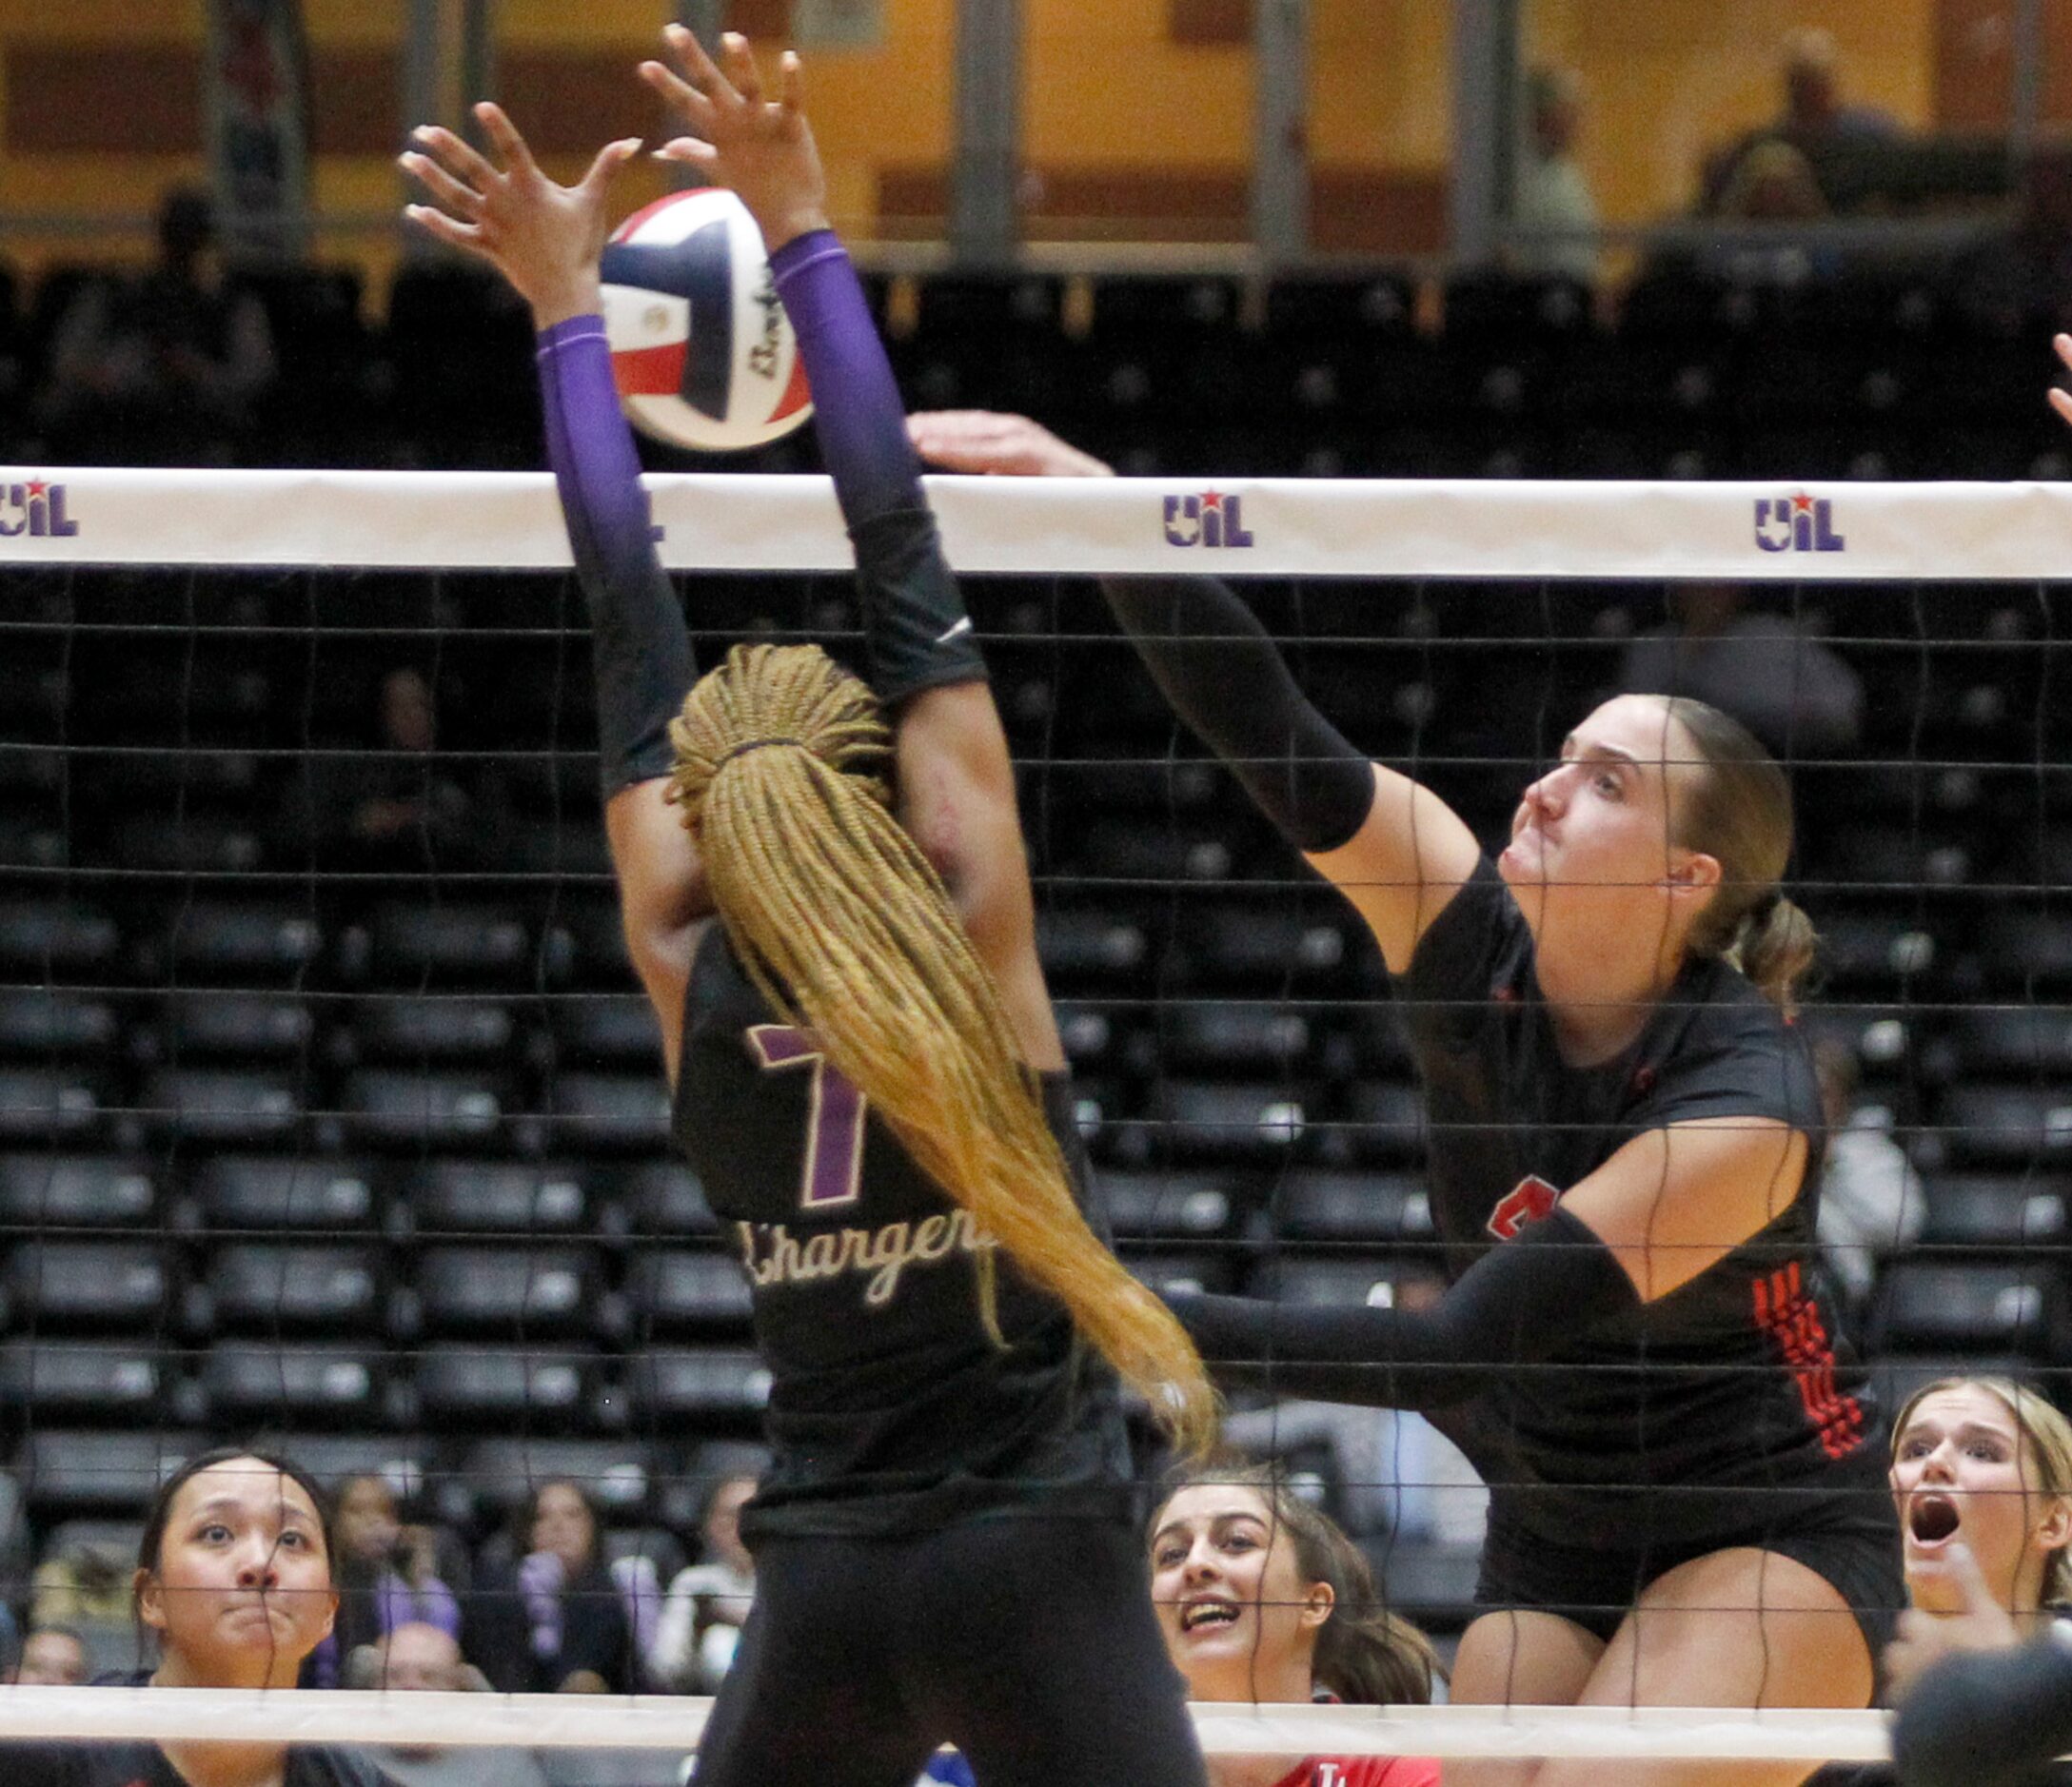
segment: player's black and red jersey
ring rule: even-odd
[[[1426,1091],[1431,1213],[1453,1276],[1533,1219],[1637,1134],[1687,1120],[1740,1116],[1781,1120],[1810,1140],[1804,1184],[1762,1231],[1674,1293],[1610,1318],[1543,1364],[1492,1374],[1488,1393],[1440,1418],[1493,1486],[1496,1517],[1569,1544],[1696,1542],[1713,1530],[1746,1532],[1754,1500],[1779,1514],[1883,1483],[1884,1447],[1867,1384],[1838,1334],[1834,1306],[1813,1266],[1823,1116],[1809,1055],[1796,1029],[1731,964],[1691,960],[1632,1046],[1608,1062],[1582,1069],[1564,1063],[1533,972],[1533,941],[1516,902],[1488,857],[1427,931],[1397,988]]]
[[[716,923],[701,942],[690,976],[673,1127],[750,1282],[757,1341],[772,1380],[766,1423],[776,1457],[742,1522],[745,1534],[871,1536],[917,1531],[970,1512],[996,1510],[1120,1517],[1136,1505],[1115,1375],[1078,1337],[1062,1304],[1026,1283],[996,1243],[914,1163],[897,1138],[801,1032],[777,1022]],[[1083,1205],[1089,1184],[1065,1074],[1043,1076],[1044,1106]],[[985,1256],[996,1264],[1000,1346],[982,1323],[977,1267]]]

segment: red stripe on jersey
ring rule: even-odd
[[[1862,1443],[1864,1413],[1856,1399],[1840,1391],[1835,1381],[1836,1363],[1831,1343],[1813,1299],[1805,1294],[1800,1266],[1795,1263],[1751,1284],[1755,1322],[1776,1344],[1795,1381],[1806,1413],[1818,1431],[1824,1450],[1834,1460],[1848,1456]]]
[[[615,383],[622,396],[671,396],[681,394],[687,344],[679,343],[652,347],[616,351],[611,355]]]

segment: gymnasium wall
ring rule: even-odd
[[[1776,43],[1797,22],[1827,25],[1843,45],[1848,96],[1913,126],[1989,126],[2004,114],[2011,0],[1528,0],[1533,51],[1578,67],[1590,94],[1582,152],[1608,220],[1642,221],[1684,206],[1701,152],[1774,111]],[[1032,234],[1195,240],[1243,237],[1253,96],[1248,0],[1025,0],[1024,115]],[[0,208],[10,213],[140,213],[167,180],[201,170],[200,0],[69,0],[61,8],[0,0]],[[1315,235],[1325,246],[1412,253],[1443,245],[1450,129],[1450,7],[1442,0],[1313,0],[1311,147],[1316,170]],[[823,50],[814,59],[814,100],[840,222],[857,234],[935,234],[947,194],[954,0],[883,0],[884,40],[872,49]],[[582,146],[660,121],[629,74],[666,10],[661,0],[504,0],[498,13],[501,93],[565,168]],[[393,206],[403,0],[308,0],[318,208],[380,217]],[[16,262],[136,252],[134,238],[58,241],[29,230],[6,244]],[[2051,110],[2072,116],[2072,0],[2050,0],[2045,12],[2057,54]],[[784,29],[789,0],[733,0],[734,21],[765,36]],[[660,175],[641,167],[628,183],[628,203],[660,188]],[[385,228],[346,245],[365,256],[386,255]]]

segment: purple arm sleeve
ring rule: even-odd
[[[597,689],[601,776],[606,798],[626,786],[668,776],[674,760],[667,731],[696,674],[682,612],[656,551],[646,498],[629,428],[620,411],[602,319],[593,315],[568,319],[539,335],[538,363],[548,450],[579,577],[590,614]]]
[[[819,230],[793,239],[771,259],[776,285],[798,337],[815,402],[815,422],[824,460],[852,531],[888,511],[924,507],[918,459],[906,436],[903,405],[852,263],[832,231]]]

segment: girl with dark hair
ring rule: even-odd
[[[1451,1685],[1455,1702],[1860,1707],[1870,1701],[1875,1656],[1904,1598],[1878,1417],[1815,1266],[1814,1225],[1822,1120],[1812,1067],[1790,1009],[1814,932],[1780,885],[1793,843],[1790,795],[1783,772],[1738,721],[1692,700],[1625,695],[1583,717],[1517,802],[1507,843],[1493,858],[1436,792],[1359,752],[1306,699],[1251,609],[1220,581],[1153,578],[1106,581],[1109,604],[1174,710],[1225,761],[1262,811],[1366,922],[1390,971],[1425,1090],[1431,1208],[1451,1285],[1431,1308],[1317,1307],[1203,1295],[1171,1299],[1208,1359],[1289,1395],[1423,1409],[1463,1448],[1492,1490],[1475,1619],[1461,1641]],[[913,419],[912,435],[929,457],[958,471],[1104,471],[1027,420],[969,413]],[[1596,1787],[1601,1763],[1450,1762],[1448,1787]],[[1808,1768],[1780,1763],[1656,1767],[1649,1781],[1791,1787]]]
[[[292,1691],[305,1660],[330,1630],[337,1604],[326,1502],[313,1478],[282,1458],[239,1447],[223,1447],[188,1461],[163,1484],[148,1515],[134,1578],[133,1600],[141,1647],[155,1646],[157,1665],[137,1675],[138,1685]],[[334,1747],[240,1742],[10,1744],[0,1754],[0,1773],[11,1787],[381,1787],[382,1775],[360,1756]]]
[[[1172,1491],[1152,1520],[1149,1545],[1153,1594],[1173,1660],[1188,1680],[1190,1699],[1204,1701],[1341,1701],[1357,1704],[1428,1704],[1438,1668],[1429,1639],[1384,1605],[1367,1558],[1328,1515],[1305,1502],[1273,1466],[1235,1465],[1193,1471]],[[1291,1771],[1284,1758],[1218,1758],[1209,1764],[1214,1787],[1437,1787],[1438,1764],[1430,1758],[1309,1757]]]
[[[729,34],[719,66],[680,28],[668,39],[681,74],[652,62],[641,72],[696,133],[665,149],[737,189],[760,226],[814,391],[818,435],[856,547],[869,682],[810,646],[740,648],[700,680],[676,597],[660,564],[599,317],[605,183],[637,144],[611,145],[572,189],[546,181],[501,110],[478,107],[495,161],[444,131],[422,130],[405,164],[444,207],[410,211],[434,235],[498,266],[534,308],[550,450],[591,619],[607,821],[630,953],[661,1024],[677,1131],[743,1260],[771,1384],[766,1423],[775,1457],[740,1523],[756,1567],[756,1599],[700,1749],[700,1787],[785,1779],[831,1787],[908,1787],[937,1744],[955,1742],[988,1787],[1200,1787],[1200,1754],[1146,1593],[1137,1495],[1117,1390],[1131,1382],[1179,1443],[1197,1449],[1214,1430],[1215,1403],[1195,1352],[1173,1316],[1120,1267],[1082,1211],[1086,1189],[1062,1051],[1035,946],[1034,907],[1004,732],[925,500],[890,370],[854,271],[824,217],[825,187],[790,56],[769,100],[744,40]]]
[[[595,1507],[580,1484],[566,1478],[539,1482],[518,1510],[512,1528],[519,1561],[502,1572],[491,1571],[465,1617],[465,1650],[495,1690],[506,1692],[632,1692],[641,1681],[634,1636],[620,1591],[605,1562]]]

